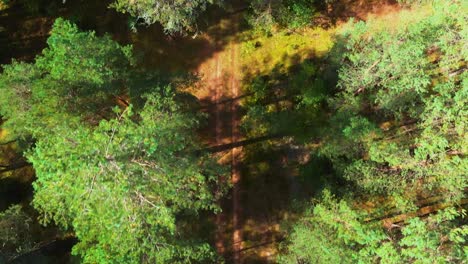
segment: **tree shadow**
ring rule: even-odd
[[[54,20],[58,17],[63,17],[72,21],[78,25],[81,30],[94,30],[98,35],[110,34],[112,38],[122,44],[132,44],[135,52],[140,59],[140,64],[146,68],[168,73],[193,71],[199,65],[219,51],[242,31],[246,28],[242,23],[239,28],[235,10],[242,8],[243,3],[236,3],[227,9],[212,5],[198,19],[198,32],[189,34],[166,35],[160,25],[156,24],[147,26],[141,25],[136,27],[137,32],[131,30],[130,21],[135,20],[127,15],[119,13],[108,7],[112,0],[98,1],[91,1],[69,0],[63,3],[57,0],[45,3],[41,0],[33,0],[29,5],[37,4],[40,8],[28,8],[25,4],[29,1],[13,1],[13,5],[9,8],[0,12],[0,63],[5,64],[14,59],[30,61],[46,47],[46,41]],[[236,31],[231,30],[236,26]]]
[[[338,37],[333,41],[337,43],[327,56],[316,56],[313,51],[306,60],[293,56],[284,58],[285,65],[292,65],[285,70],[283,65],[277,65],[268,73],[258,76],[248,76],[244,79],[247,97],[243,97],[243,130],[247,140],[238,143],[243,143],[242,169],[242,222],[244,241],[244,261],[248,263],[262,263],[266,261],[274,261],[274,256],[278,253],[277,243],[283,240],[285,230],[281,227],[283,223],[297,218],[305,209],[303,205],[311,201],[326,187],[338,188],[349,183],[336,175],[330,160],[319,155],[316,150],[320,145],[322,128],[327,125],[330,111],[326,100],[334,95],[338,78],[338,71],[343,40]],[[232,208],[228,197],[223,206],[229,216],[232,212]],[[225,243],[230,244],[228,238]]]
[[[26,12],[18,6],[15,6],[8,9],[0,11],[0,64],[10,63],[12,58],[27,61],[31,61],[40,51],[46,47],[46,41],[49,30],[51,26],[51,22],[44,18],[39,16],[34,17],[28,16]]]

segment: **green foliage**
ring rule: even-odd
[[[55,21],[48,43],[49,45],[37,59],[35,64],[28,64],[14,61],[9,65],[3,65],[4,71],[0,78],[0,93],[5,96],[0,97],[0,114],[7,120],[4,126],[12,133],[24,138],[32,136],[36,138],[47,136],[50,130],[62,122],[76,122],[80,119],[86,119],[91,122],[97,122],[98,117],[97,113],[105,114],[113,104],[109,99],[116,95],[121,94],[125,88],[124,81],[128,79],[131,60],[130,47],[121,47],[108,36],[97,38],[93,32],[79,32],[76,26],[60,18]]]
[[[429,2],[426,0],[398,0],[398,3],[402,5],[411,5],[420,4],[425,2]]]
[[[319,122],[324,119],[324,111],[322,107],[329,92],[329,76],[322,65],[328,64],[325,54],[333,47],[333,38],[332,33],[321,28],[309,28],[301,30],[301,34],[292,34],[285,31],[268,37],[263,34],[253,34],[252,39],[242,45],[242,67],[244,74],[245,92],[251,94],[243,100],[243,105],[247,110],[242,123],[245,133],[249,137],[255,137],[274,134],[293,135],[298,139],[305,139],[310,140],[312,131],[320,127]]]
[[[284,252],[279,259],[279,263],[463,263],[467,260],[465,211],[449,208],[423,218],[409,214],[407,220],[386,230],[378,220],[417,209],[417,196],[437,198],[438,203],[447,201],[455,206],[464,198],[467,185],[466,173],[468,166],[465,156],[468,144],[464,129],[467,118],[468,76],[465,70],[467,55],[467,27],[465,19],[458,15],[461,10],[466,11],[466,6],[458,1],[433,1],[432,5],[421,6],[410,11],[402,11],[394,24],[377,20],[355,23],[338,38],[339,58],[338,84],[334,91],[335,95],[327,100],[331,111],[328,124],[320,129],[321,144],[316,151],[319,155],[330,160],[336,173],[345,179],[348,185],[340,188],[337,192],[346,194],[346,198],[339,200],[326,193],[322,199],[294,225],[288,242],[284,244]],[[375,204],[372,210],[364,210],[365,199],[377,196],[395,209],[388,210],[387,205]],[[316,86],[309,85],[302,90],[315,90]],[[305,105],[313,105],[314,101],[304,100]]]
[[[315,14],[314,0],[302,0],[298,1],[284,0],[273,0],[269,1],[257,0],[253,0],[250,5],[251,6],[252,14],[248,16],[249,23],[255,28],[263,31],[270,32],[273,28],[278,26],[292,29],[306,26],[310,24],[312,19]]]
[[[466,231],[466,226],[457,227],[459,220],[465,216],[452,208],[447,209],[434,216],[424,220],[417,218],[410,219],[407,225],[398,230],[387,230],[382,227],[379,222],[365,221],[370,215],[353,207],[343,200],[337,200],[326,191],[320,203],[313,207],[313,211],[306,213],[302,220],[294,226],[290,240],[284,245],[287,249],[287,253],[281,255],[278,259],[279,263],[410,263],[463,263],[467,256],[464,250],[464,243],[467,236]]]
[[[198,116],[183,108],[174,89],[152,81],[154,76],[140,72],[134,67],[130,47],[121,47],[108,36],[98,37],[92,32],[80,32],[74,24],[57,18],[48,41],[49,46],[36,59],[34,64],[14,62],[10,65],[6,65],[0,79],[0,114],[8,119],[4,125],[13,133],[34,143],[25,154],[36,171],[33,206],[38,210],[42,224],[55,224],[74,231],[80,242],[73,248],[73,253],[81,256],[84,263],[168,263],[213,262],[214,254],[209,245],[197,238],[189,224],[197,220],[199,211],[217,210],[215,202],[226,188],[217,185],[219,169],[215,163],[199,152],[198,140],[193,136],[193,130],[198,124]],[[116,107],[115,97],[122,94],[131,96],[135,105]]]
[[[0,260],[8,260],[31,250],[35,246],[31,231],[31,225],[32,221],[31,217],[24,213],[20,205],[13,205],[5,211],[0,213]]]
[[[129,0],[117,0],[110,6],[121,12],[127,13],[141,20],[146,24],[151,24],[159,22],[167,33],[173,33],[191,31],[195,31],[196,27],[196,20],[199,14],[205,10],[209,4],[217,2],[216,0],[178,0],[174,1],[158,0],[139,0],[135,1]]]
[[[69,86],[80,86],[81,89],[95,89],[96,86],[105,85],[112,87],[111,84],[123,78],[128,69],[131,58],[131,46],[127,46],[123,47],[106,35],[102,37],[97,37],[94,32],[79,32],[77,26],[68,21],[58,18],[55,22],[50,36],[47,41],[48,47],[43,51],[41,56],[36,60],[36,65],[38,69],[49,74],[52,79],[64,82]]]
[[[304,135],[306,130],[310,124],[308,122],[311,115],[317,114],[321,104],[325,97],[325,92],[323,88],[322,81],[318,76],[318,72],[312,62],[304,62],[294,73],[284,74],[280,72],[273,72],[267,77],[258,77],[254,79],[250,85],[246,87],[248,92],[252,92],[252,96],[246,99],[244,103],[248,108],[248,112],[243,118],[243,127],[254,136],[259,136],[267,134],[293,134],[299,137]],[[304,87],[311,87],[315,87],[304,92]]]
[[[42,220],[46,224],[52,221],[65,227],[72,226],[81,242],[74,248],[74,253],[82,255],[84,263],[152,263],[185,262],[210,256],[209,246],[205,244],[190,243],[191,238],[185,238],[183,233],[177,225],[177,215],[182,214],[194,214],[201,209],[215,210],[214,198],[209,186],[214,186],[216,178],[208,166],[203,169],[198,165],[207,161],[201,160],[194,155],[195,140],[191,135],[196,122],[191,116],[180,112],[172,97],[164,98],[153,94],[148,99],[144,108],[137,116],[133,115],[130,107],[110,121],[101,121],[98,127],[92,128],[67,126],[57,127],[53,134],[37,143],[36,148],[29,153],[28,157],[36,171],[38,180],[34,183],[35,193],[33,204],[42,214]]]
[[[466,151],[467,142],[464,129],[468,113],[466,108],[467,98],[467,76],[463,69],[463,62],[466,58],[466,24],[463,18],[457,16],[455,10],[463,7],[459,4],[453,4],[437,0],[432,7],[431,14],[415,21],[410,12],[401,14],[399,27],[390,29],[386,27],[374,29],[377,22],[358,23],[342,37],[346,40],[342,66],[339,72],[339,83],[336,97],[329,101],[335,112],[330,121],[330,128],[324,131],[325,143],[319,152],[334,161],[335,168],[347,179],[356,183],[365,190],[382,193],[396,193],[416,188],[420,191],[436,189],[444,192],[447,198],[460,199],[467,185],[465,174],[468,164],[462,156]]]

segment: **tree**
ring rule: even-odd
[[[336,96],[330,100],[330,106],[336,111],[330,121],[330,127],[324,131],[324,143],[319,152],[333,161],[336,170],[347,179],[355,183],[366,191],[376,193],[402,193],[410,190],[413,194],[430,190],[443,193],[446,198],[457,200],[461,198],[467,185],[465,174],[467,163],[463,156],[466,152],[467,139],[464,135],[465,121],[467,117],[466,105],[467,101],[467,76],[463,69],[463,62],[466,57],[466,50],[463,45],[466,41],[466,23],[453,11],[463,7],[459,4],[439,1],[432,6],[427,6],[417,11],[401,13],[399,27],[387,28],[377,21],[373,22],[354,24],[352,28],[344,37],[346,41]],[[422,14],[427,8],[431,8],[430,15]]]
[[[1,100],[0,113],[7,118],[6,125],[19,136],[32,142],[25,154],[35,169],[37,179],[33,184],[35,193],[33,203],[40,215],[43,224],[55,223],[66,229],[73,229],[79,241],[72,251],[81,256],[84,263],[169,263],[203,261],[211,261],[214,256],[209,246],[194,235],[193,226],[198,213],[203,210],[217,210],[216,201],[223,187],[216,188],[219,170],[215,163],[199,152],[198,140],[193,136],[193,129],[198,125],[198,116],[183,108],[177,92],[172,87],[155,82],[151,75],[146,75],[134,67],[130,47],[122,47],[107,36],[98,37],[92,32],[80,32],[74,24],[59,18],[55,23],[48,42],[49,46],[36,59],[34,64],[14,62],[4,68],[4,72],[0,77],[0,91],[4,96]],[[116,107],[116,96],[129,95],[133,104]]]
[[[222,1],[216,0],[179,0],[175,1],[159,0],[139,0],[135,1],[125,0],[117,0],[110,6],[121,12],[128,13],[140,20],[145,24],[161,23],[166,33],[182,33],[196,30],[196,21],[200,13],[206,10],[209,5],[222,3]],[[275,26],[294,28],[302,27],[310,24],[312,18],[315,13],[314,0],[302,0],[298,1],[286,0],[251,0],[250,5],[252,13],[249,17],[249,21],[254,27],[266,29],[268,31]]]
[[[300,222],[294,225],[289,241],[283,245],[288,249],[287,253],[282,255],[278,259],[280,263],[416,263],[463,263],[467,256],[464,244],[468,235],[468,227],[460,224],[467,211],[460,212],[453,208],[446,209],[426,219],[414,218],[409,220],[408,224],[400,229],[384,229],[379,221],[366,221],[370,214],[360,208],[355,208],[345,201],[334,198],[329,192],[325,191],[320,203],[316,204],[311,212],[307,212]]]
[[[116,0],[111,6],[118,11],[132,15],[141,20],[146,24],[151,24],[159,22],[167,33],[177,33],[189,31],[195,31],[196,25],[196,19],[201,12],[205,11],[208,5],[216,3],[218,0],[179,0],[175,1],[159,0],[139,0],[135,1],[123,0]]]
[[[468,163],[465,157],[468,144],[464,129],[468,113],[466,107],[468,95],[467,76],[465,69],[467,33],[466,23],[457,11],[466,9],[460,1],[435,1],[430,4],[418,6],[409,11],[402,11],[390,24],[385,19],[354,23],[340,36],[342,43],[337,45],[341,55],[338,59],[340,64],[338,85],[334,91],[335,95],[327,100],[331,111],[328,124],[321,129],[321,143],[314,153],[330,160],[337,175],[343,178],[343,184],[333,191],[345,195],[339,200],[327,194],[292,227],[292,233],[279,260],[284,263],[462,263],[467,258],[465,245],[467,233],[465,211],[456,206],[463,203],[467,184],[466,172]],[[381,219],[393,213],[402,214],[415,211],[422,202],[421,197],[437,198],[436,202],[446,202],[453,207],[428,216],[409,214],[405,221],[384,229]],[[367,202],[375,204],[370,212],[366,206]]]
[[[257,28],[264,30],[268,32],[272,30],[273,27],[297,28],[306,26],[310,24],[315,13],[314,0],[308,0],[293,1],[289,0],[270,0],[266,1],[262,0],[253,0],[250,4],[252,12],[248,19],[251,25]]]
[[[191,237],[184,237],[183,229],[178,226],[180,214],[185,215],[195,214],[200,209],[216,209],[215,200],[209,187],[217,183],[213,171],[199,167],[205,161],[194,154],[195,140],[192,136],[192,129],[196,123],[188,114],[180,113],[172,98],[162,98],[151,95],[139,116],[133,116],[131,107],[123,111],[117,118],[102,122],[95,128],[61,126],[51,135],[37,143],[36,148],[27,156],[36,170],[38,180],[34,183],[35,193],[33,204],[43,215],[44,224],[53,221],[65,227],[72,226],[81,242],[73,249],[75,253],[82,255],[85,263],[161,263],[196,260],[210,255],[209,246],[205,244],[190,243]]]
[[[110,36],[97,37],[94,32],[80,32],[74,24],[60,18],[55,22],[50,36],[47,41],[49,46],[36,59],[36,63],[32,64],[13,61],[10,65],[3,65],[4,70],[0,78],[0,90],[3,95],[0,99],[0,115],[7,119],[4,125],[11,133],[23,138],[32,137],[37,139],[48,135],[50,129],[64,121],[73,122],[86,119],[88,123],[95,123],[115,105],[113,97],[123,93],[127,89],[126,84],[129,79],[131,60],[131,47],[123,47],[111,40]]]

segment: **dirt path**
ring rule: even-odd
[[[207,131],[203,136],[207,144],[211,146],[218,146],[235,143],[242,139],[239,127],[240,123],[239,100],[230,100],[240,95],[240,81],[239,44],[231,40],[223,45],[223,49],[217,46],[226,34],[221,27],[219,30],[215,29],[210,35],[202,36],[208,39],[206,49],[213,55],[198,67],[196,72],[200,77],[199,83],[192,92],[204,105],[209,118]],[[230,259],[235,264],[242,263],[242,238],[241,209],[241,175],[239,167],[242,151],[242,147],[235,147],[216,153],[219,163],[230,166],[230,175],[222,180],[230,180],[232,187],[229,202],[224,204],[220,201],[223,212],[216,215],[215,221],[216,225],[215,244],[218,253]],[[237,30],[238,17],[234,16],[225,21],[229,26],[229,35],[235,35]]]
[[[212,95],[210,98],[210,102],[216,104],[211,114],[215,116],[214,125],[214,144],[218,146],[221,142],[221,134],[222,130],[221,123],[221,116],[219,106],[220,96],[221,98],[220,89],[220,84],[219,82],[221,78],[221,65],[219,55],[218,53],[215,53],[211,63],[214,70],[213,75],[210,74],[207,81]],[[225,247],[223,239],[223,235],[225,231],[224,226],[224,216],[221,212],[216,215],[216,238],[215,236],[216,246],[217,250],[220,255],[223,255],[225,251]]]
[[[242,262],[241,256],[242,248],[242,227],[240,223],[240,219],[242,214],[241,209],[241,184],[240,186],[241,175],[239,165],[239,159],[242,151],[241,147],[236,147],[231,150],[231,182],[233,185],[233,193],[232,197],[233,207],[233,215],[232,219],[233,231],[232,239],[233,247],[233,259],[236,264]],[[239,88],[240,86],[240,76],[238,76],[239,59],[238,52],[238,44],[231,43],[230,47],[231,59],[231,65],[233,69],[232,73],[230,77],[231,95],[232,98],[237,98],[240,94]],[[233,100],[231,103],[231,126],[232,124],[231,133],[231,143],[238,142],[240,138],[239,125],[240,125],[238,100]]]

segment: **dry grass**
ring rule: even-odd
[[[245,77],[255,76],[267,74],[275,69],[280,72],[286,72],[292,66],[300,63],[306,59],[312,57],[321,57],[327,54],[329,50],[333,47],[333,35],[335,30],[333,28],[327,30],[320,28],[308,28],[293,32],[280,32],[272,36],[267,36],[250,32],[244,34],[251,34],[250,40],[242,43],[242,50],[241,54],[242,64],[242,72]]]
[[[369,33],[376,32],[380,32],[384,31],[391,32],[395,30],[403,28],[404,26],[420,20],[428,16],[434,12],[433,7],[429,4],[417,8],[409,9],[385,8],[381,12],[377,13],[371,13],[366,16],[366,21],[371,21],[368,24]],[[352,21],[350,21],[341,25],[340,33],[349,29],[353,26]]]

